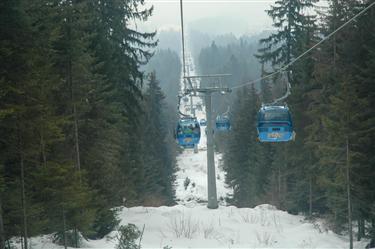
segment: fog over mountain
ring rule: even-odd
[[[252,33],[271,28],[271,20],[265,12],[275,0],[244,0],[238,1],[206,0],[202,1],[190,0],[183,0],[185,26],[190,27],[198,28],[199,31],[215,34],[232,32],[236,35],[240,35],[246,33]],[[145,0],[148,7],[154,6],[154,11],[153,16],[146,22],[138,26],[142,29],[147,30],[166,30],[171,29],[180,30],[180,5],[178,0]]]

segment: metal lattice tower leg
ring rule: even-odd
[[[211,209],[215,209],[218,208],[217,194],[216,189],[216,177],[215,170],[214,151],[213,130],[212,121],[211,98],[211,93],[206,93],[205,95],[207,122],[207,180],[208,198],[208,202],[207,207]]]

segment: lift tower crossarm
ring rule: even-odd
[[[233,91],[229,88],[225,87],[206,87],[208,88],[204,88],[188,89],[184,92],[187,94],[188,94],[192,93],[197,92],[205,94],[211,94],[216,92],[225,93],[229,93]]]

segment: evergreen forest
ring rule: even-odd
[[[80,248],[85,239],[101,239],[120,226],[118,211],[123,207],[149,207],[172,206],[176,204],[176,173],[179,169],[176,157],[183,151],[176,143],[174,136],[179,116],[177,110],[182,72],[180,34],[172,31],[162,33],[141,31],[136,25],[151,19],[154,9],[143,0],[103,0],[97,1],[67,0],[0,0],[0,249],[11,249],[14,238],[20,239],[23,249],[30,249],[30,238],[44,234],[53,234],[53,242],[65,247]],[[308,220],[323,219],[334,232],[348,234],[351,249],[354,241],[367,237],[375,248],[375,6],[351,21],[360,11],[373,4],[374,0],[328,0],[326,5],[318,7],[319,0],[277,0],[266,12],[272,21],[274,29],[238,37],[232,34],[213,35],[189,30],[189,48],[199,74],[232,74],[221,83],[234,90],[229,94],[213,96],[213,116],[228,112],[232,129],[226,133],[215,132],[215,151],[222,154],[221,168],[225,171],[225,182],[234,192],[225,199],[225,204],[243,208],[268,203],[291,214],[303,214]],[[283,95],[287,89],[283,74],[291,86],[291,95],[284,101],[291,112],[297,139],[287,143],[260,143],[256,129],[258,111],[264,103],[269,103]],[[210,86],[211,82],[202,79],[201,86]],[[316,49],[309,49],[325,39]],[[137,240],[141,233],[137,230]]]
[[[258,84],[251,84],[233,91],[231,98],[231,117],[233,126],[230,134],[216,136],[217,149],[224,154],[224,169],[227,174],[226,183],[234,189],[233,195],[228,197],[229,202],[240,207],[252,207],[264,203],[270,203],[293,214],[302,213],[311,218],[324,217],[335,232],[349,231],[350,238],[359,240],[367,235],[375,239],[375,207],[374,120],[375,100],[374,96],[375,68],[375,10],[371,9],[333,35],[318,47],[290,66],[284,72],[292,86],[291,94],[285,102],[291,110],[296,137],[295,141],[287,143],[258,143],[256,129],[257,113],[262,103],[269,103],[285,94],[286,87],[279,74],[271,77],[267,76],[280,70],[373,2],[371,1],[347,1],[333,0],[325,7],[316,8],[314,0],[294,1],[282,0],[276,2],[266,13],[272,18],[275,32],[264,36],[256,43],[255,53],[244,52],[246,44],[243,37],[228,45],[218,46],[214,43],[200,51],[199,66],[203,73],[229,73],[233,75],[227,85],[234,86],[254,80],[254,67],[265,78]],[[318,14],[308,14],[313,8]],[[357,237],[353,238],[352,229]]]
[[[174,203],[174,180],[176,147],[169,128],[163,125],[166,118],[176,120],[166,110],[167,101],[160,87],[171,82],[161,83],[154,72],[145,73],[143,67],[153,55],[157,44],[154,33],[145,33],[135,30],[133,20],[146,21],[154,9],[144,7],[144,0],[118,1],[85,1],[5,0],[0,2],[0,192],[0,248],[10,248],[10,239],[15,236],[22,238],[24,249],[29,248],[28,238],[41,234],[55,233],[55,242],[67,246],[79,247],[83,238],[100,238],[112,231],[119,222],[114,207],[138,205],[169,205]],[[170,70],[172,79],[180,74],[179,59],[168,54],[176,67]]]

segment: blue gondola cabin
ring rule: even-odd
[[[179,145],[184,148],[194,148],[195,145],[199,143],[201,135],[200,127],[199,123],[196,118],[184,118],[180,119],[177,125],[176,132],[176,139]]]
[[[228,116],[217,116],[216,121],[216,130],[221,131],[229,131],[231,128],[230,121]]]
[[[259,110],[258,115],[257,128],[259,141],[264,142],[286,142],[294,140],[295,134],[293,129],[293,125],[291,115],[288,107],[284,106],[264,106]]]

